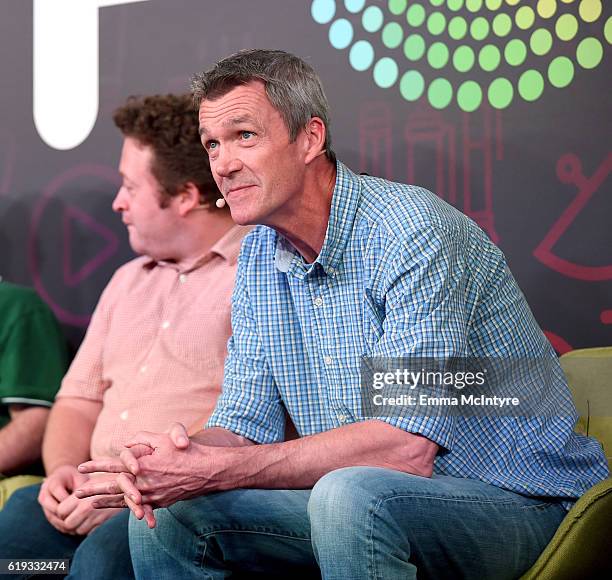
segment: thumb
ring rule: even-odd
[[[187,449],[190,443],[187,431],[184,425],[180,423],[174,423],[167,431],[168,435],[177,449]]]

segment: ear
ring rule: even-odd
[[[304,132],[306,137],[305,146],[305,163],[309,164],[318,157],[325,154],[324,148],[326,135],[326,127],[323,121],[318,117],[312,117],[305,126]]]
[[[179,216],[183,217],[192,211],[201,208],[200,199],[200,194],[199,190],[195,184],[191,182],[187,182],[183,187],[178,196],[176,196],[178,207]]]

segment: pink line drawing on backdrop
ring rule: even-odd
[[[63,222],[63,277],[65,285],[69,287],[74,287],[80,283],[105,262],[114,255],[118,248],[119,244],[117,237],[110,229],[96,221],[88,214],[74,206],[68,205],[64,211]],[[76,220],[83,224],[89,229],[95,232],[105,239],[107,243],[105,247],[92,258],[85,263],[77,272],[73,272],[72,263],[72,222]]]
[[[568,277],[588,281],[602,281],[612,279],[612,265],[600,266],[589,266],[576,263],[562,258],[556,255],[553,250],[555,245],[587,204],[592,196],[601,186],[612,170],[612,152],[603,161],[592,176],[588,178],[583,175],[581,160],[574,154],[568,153],[559,158],[556,167],[557,176],[562,183],[573,184],[578,188],[578,194],[550,229],[540,244],[535,248],[533,255],[546,266]]]
[[[463,178],[461,183],[463,199],[458,200],[459,188],[457,170],[457,150],[458,130],[452,123],[448,122],[440,112],[429,110],[423,107],[411,114],[405,126],[405,130],[407,178],[409,183],[417,183],[416,151],[420,148],[433,144],[435,163],[435,192],[477,222],[487,233],[494,243],[499,243],[500,238],[495,228],[495,219],[493,207],[493,161],[494,145],[498,161],[504,150],[499,145],[502,139],[500,117],[493,118],[493,111],[486,106],[480,114],[463,114],[461,128],[462,162]],[[473,175],[472,166],[482,166],[482,183],[479,175]]]
[[[391,112],[388,103],[380,101],[362,103],[359,115],[359,131],[360,153],[359,170],[375,176],[379,176],[392,180],[392,133]]]
[[[83,327],[88,325],[90,318],[89,314],[85,315],[72,312],[60,305],[51,295],[46,288],[41,275],[41,267],[38,249],[38,234],[40,225],[46,209],[49,203],[62,188],[74,180],[81,177],[96,177],[112,184],[113,188],[119,187],[119,180],[116,170],[109,167],[92,164],[80,164],[61,173],[48,183],[33,210],[28,239],[28,263],[34,285],[37,291],[52,309],[60,321],[71,325]],[[100,224],[93,230],[101,236],[101,229],[105,232],[102,236],[107,242],[105,248],[98,254],[87,262],[76,274],[71,272],[66,278],[66,268],[70,266],[70,257],[66,256],[66,228],[68,218],[64,213],[63,218],[63,247],[64,254],[62,258],[64,273],[64,280],[68,279],[71,283],[66,285],[72,286],[79,277],[81,281],[88,276],[103,263],[113,255],[118,247],[118,241],[114,233]],[[83,219],[85,212],[68,207],[67,211],[75,218],[89,226],[88,220],[95,221],[93,218]]]

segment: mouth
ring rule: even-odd
[[[233,187],[226,192],[225,197],[228,198],[239,194],[243,192],[247,189],[254,186],[250,185],[240,185],[242,186]]]

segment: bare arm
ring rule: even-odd
[[[26,467],[40,458],[41,454],[41,446],[49,412],[49,408],[38,406],[9,405],[9,413],[12,420],[0,430],[0,473],[10,473]]]
[[[200,469],[211,479],[203,484],[203,492],[240,488],[295,489],[310,488],[325,474],[335,469],[352,466],[371,466],[392,469],[427,477],[431,476],[438,446],[427,438],[406,432],[381,421],[372,420],[352,424],[315,435],[281,443],[238,448],[215,453],[214,470],[206,469],[208,450],[200,455],[204,463]],[[198,434],[192,438],[194,443],[199,443]]]
[[[49,475],[62,465],[76,466],[90,457],[90,442],[94,427],[102,407],[101,402],[78,398],[60,398],[53,407],[49,417],[47,429],[43,443],[43,460],[46,472]]]
[[[90,462],[78,468],[83,472],[104,471],[129,472],[131,477],[122,472],[115,482],[94,483],[82,486],[77,493],[78,498],[101,494],[115,495],[106,501],[98,500],[97,505],[101,507],[112,505],[117,501],[117,494],[125,493],[128,505],[134,509],[128,498],[133,498],[135,504],[149,504],[157,507],[170,505],[177,501],[212,492],[240,488],[303,489],[312,487],[321,476],[335,469],[352,466],[371,466],[392,469],[427,477],[431,476],[438,445],[424,437],[406,432],[381,421],[371,420],[349,425],[308,437],[276,444],[256,445],[244,438],[222,429],[205,429],[187,441],[185,428],[171,430],[169,434],[138,433],[128,446],[150,449],[138,458],[131,457],[129,462],[122,453],[123,464],[118,460]],[[143,512],[135,511],[139,518]]]

